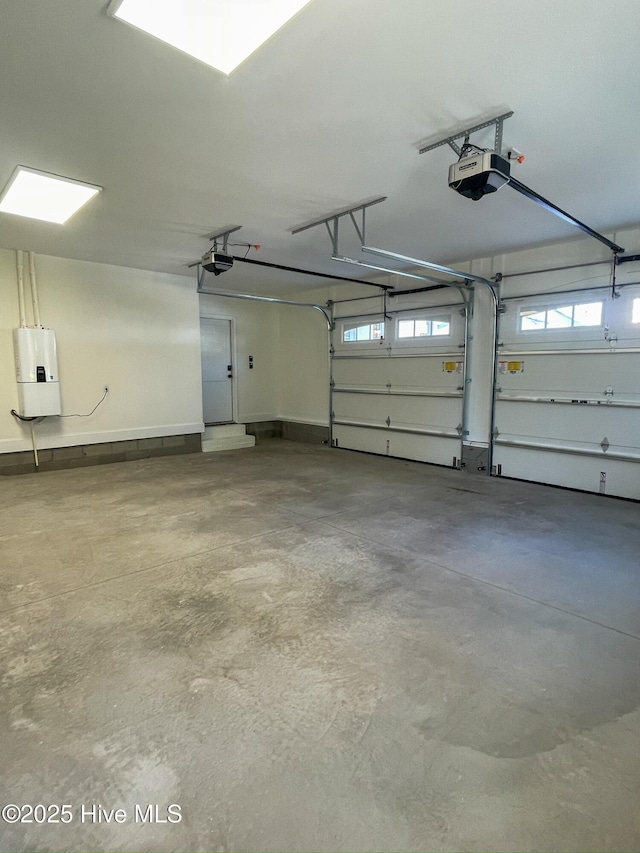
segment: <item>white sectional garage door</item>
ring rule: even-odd
[[[403,312],[386,318],[365,316],[336,319],[332,351],[332,403],[334,444],[345,448],[451,466],[460,459],[464,376],[464,319],[460,312],[461,306]]]
[[[502,324],[503,348],[500,355],[493,464],[502,475],[626,497],[640,499],[640,290],[628,287],[615,299],[602,291],[509,302]]]

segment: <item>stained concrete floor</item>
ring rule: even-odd
[[[0,849],[5,850],[584,850],[640,850],[640,507],[636,504],[308,445],[271,440],[251,450],[158,459],[0,479],[0,549],[1,803],[71,805],[69,824],[0,823]],[[136,806],[158,805],[161,819],[169,803],[181,805],[181,823],[136,823]],[[125,822],[97,822],[97,807],[124,810]]]

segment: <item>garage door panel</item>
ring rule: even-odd
[[[502,476],[511,477],[562,486],[569,485],[573,488],[633,499],[640,500],[640,463],[629,462],[608,458],[604,455],[600,458],[575,455],[521,447],[513,448],[499,445],[500,438],[494,449],[494,463],[498,466]]]
[[[541,440],[548,441],[552,440],[597,445],[606,437],[609,443],[624,448],[637,447],[639,442],[640,422],[640,410],[604,404],[599,405],[546,403],[518,402],[500,400],[496,410],[496,425],[500,436],[520,438],[534,436]]]
[[[461,384],[462,374],[450,369],[448,373],[444,366],[453,364],[442,357],[409,358],[393,357],[363,359],[351,358],[335,359],[333,365],[333,376],[336,387],[377,389],[384,390],[391,388],[395,390],[429,391],[433,392],[444,391],[456,391]]]
[[[612,390],[614,400],[640,401],[640,389],[638,379],[639,354],[604,351],[600,353],[572,353],[568,351],[561,354],[528,354],[520,356],[509,355],[509,359],[518,358],[522,366],[521,372],[504,372],[499,375],[499,385],[504,394],[528,396],[534,394],[545,396],[563,396],[607,400],[611,396],[606,392]],[[501,356],[500,361],[507,364],[505,356]]]
[[[388,429],[377,430],[337,424],[334,427],[334,437],[338,447],[362,451],[442,465],[451,466],[460,458],[460,443],[458,438],[405,434]]]
[[[420,388],[442,390],[455,390],[460,384],[462,377],[454,372],[448,372],[443,368],[447,362],[440,356],[425,358],[394,358],[389,360],[389,380],[392,386],[398,388]]]
[[[379,395],[336,393],[333,398],[333,407],[335,420],[360,420],[372,422],[379,425],[386,425],[387,417],[394,426],[440,430],[455,433],[459,423],[461,402],[459,397],[446,398],[434,397],[406,397],[383,394]]]

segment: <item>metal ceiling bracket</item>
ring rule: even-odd
[[[473,133],[490,127],[495,125],[495,136],[494,149],[497,153],[501,153],[503,134],[503,124],[505,120],[511,117],[514,113],[512,111],[493,117],[473,126],[465,128],[453,134],[442,138],[435,142],[422,146],[419,150],[420,155],[443,145],[449,145],[459,157],[462,153],[462,148],[457,144],[456,140],[461,139],[468,141],[468,137]]]
[[[366,224],[366,209],[386,200],[386,195],[367,199],[355,205],[340,209],[326,216],[309,221],[290,230],[294,235],[319,225],[325,225],[331,241],[333,259],[340,259],[339,242],[339,220],[346,215],[350,218],[361,244],[365,242]],[[356,218],[356,214],[360,214],[361,220],[360,225]]]
[[[450,286],[451,283],[435,277],[414,274],[400,270],[396,270],[362,261],[342,255],[339,249],[339,222],[342,217],[349,217],[359,239],[363,251],[367,251],[364,245],[366,241],[366,209],[386,200],[386,196],[370,198],[349,207],[343,208],[323,217],[302,224],[292,229],[290,233],[295,234],[320,225],[325,225],[332,245],[332,260],[407,278],[434,284],[439,287]],[[378,285],[384,290],[393,291],[393,287],[389,285]],[[360,224],[356,217],[360,213]]]
[[[338,251],[338,242],[339,224],[339,220],[337,216],[332,220],[326,220],[324,224],[325,224],[331,240],[333,252],[334,256]]]
[[[242,228],[239,224],[238,226],[226,226],[210,235],[208,239],[213,245],[214,249],[218,251],[218,243],[221,242],[221,250],[224,254],[228,252],[228,242],[229,236]]]

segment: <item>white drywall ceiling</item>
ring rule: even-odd
[[[180,274],[208,248],[206,235],[227,224],[244,226],[237,239],[263,244],[258,259],[352,275],[353,269],[330,261],[330,243],[324,228],[292,236],[288,228],[377,194],[389,196],[367,216],[368,243],[441,262],[469,258],[578,235],[572,228],[509,189],[476,203],[459,197],[447,187],[447,169],[456,156],[446,147],[418,156],[420,141],[507,108],[516,113],[505,125],[504,142],[526,153],[526,164],[514,167],[518,178],[596,229],[609,233],[639,221],[640,159],[633,153],[640,134],[640,66],[637,60],[640,6],[637,0],[541,0],[522,4],[507,0],[313,0],[303,12],[228,78],[195,60],[107,16],[105,0],[32,0],[2,3],[0,35],[0,187],[18,163],[100,185],[105,191],[64,227],[0,213],[0,246]],[[214,283],[227,289],[275,291],[292,286],[291,276],[238,266]],[[357,242],[349,236],[341,249],[356,254]],[[493,135],[474,138],[490,145]]]

